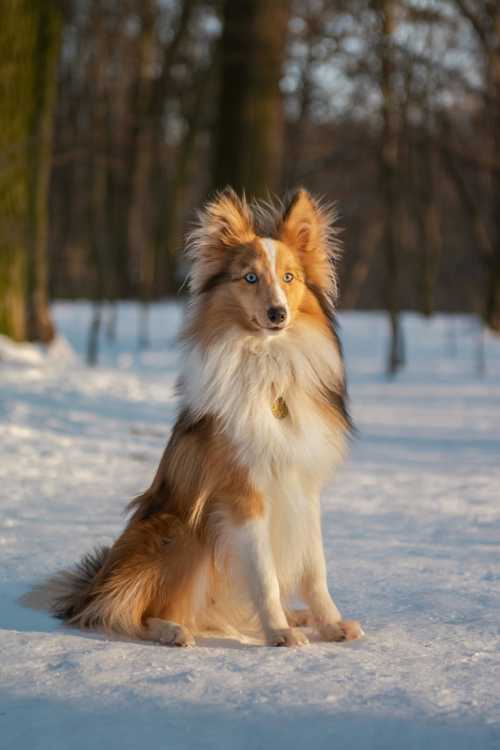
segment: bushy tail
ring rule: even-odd
[[[21,597],[20,603],[29,608],[49,612],[60,619],[66,621],[74,620],[84,608],[88,602],[91,588],[95,578],[103,566],[110,550],[110,547],[100,547],[85,555],[79,563],[72,569],[60,572],[38,585]]]

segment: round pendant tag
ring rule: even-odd
[[[278,397],[272,405],[272,412],[274,416],[278,419],[283,419],[287,417],[289,412],[287,405],[285,401],[282,397]]]

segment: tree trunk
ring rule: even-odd
[[[419,190],[422,218],[419,222],[422,259],[420,286],[420,307],[422,314],[428,317],[434,313],[434,297],[442,249],[442,241],[440,221],[440,216],[437,203],[436,176],[435,169],[437,154],[430,132],[427,130],[424,135],[424,141],[418,155],[421,160],[421,170]]]
[[[109,266],[110,256],[108,251],[110,219],[107,212],[108,183],[107,140],[108,99],[103,72],[106,63],[107,45],[107,37],[99,16],[100,0],[94,0],[89,24],[95,36],[95,47],[89,62],[88,80],[93,94],[89,122],[89,152],[86,161],[87,168],[85,185],[86,197],[86,217],[85,240],[94,277],[92,290],[93,302],[92,316],[89,328],[87,347],[87,364],[92,365],[98,364],[99,344],[102,325],[102,313],[103,303],[108,293],[111,270]]]
[[[493,32],[493,39],[489,65],[490,69],[491,90],[490,99],[492,112],[491,117],[491,122],[493,141],[492,145],[493,149],[492,160],[494,170],[492,183],[492,202],[493,256],[489,264],[485,313],[485,321],[487,325],[493,332],[500,334],[500,9],[497,4],[491,3],[491,25]]]
[[[2,229],[2,246],[0,250],[0,334],[6,335],[16,341],[23,341],[26,337],[25,292],[25,265],[24,248],[21,241],[17,240],[15,228],[12,232],[13,236],[9,237],[9,228],[5,226],[6,222],[4,216],[1,223]]]
[[[2,49],[0,68],[0,150],[7,166],[0,171],[0,332],[20,341],[28,339],[49,342],[54,334],[47,302],[47,208],[52,146],[52,126],[62,25],[60,11],[53,0],[42,3],[32,0],[10,0],[0,26],[0,42]]]
[[[368,277],[373,256],[376,249],[380,247],[381,236],[383,227],[380,221],[371,219],[365,223],[359,242],[359,254],[354,263],[349,276],[344,282],[344,290],[341,297],[342,307],[348,309],[355,309],[358,305],[363,287]]]
[[[136,105],[138,112],[135,164],[132,186],[132,199],[128,223],[129,245],[137,262],[139,273],[139,293],[141,305],[138,334],[138,345],[143,348],[149,345],[149,320],[148,307],[166,264],[161,263],[160,250],[164,252],[164,244],[161,240],[165,223],[165,193],[157,187],[165,182],[158,173],[159,156],[163,143],[165,107],[171,93],[172,69],[190,24],[197,0],[182,0],[172,38],[164,48],[160,75],[154,77],[154,63],[157,44],[155,29],[157,10],[156,0],[149,0],[142,6],[142,26],[139,55],[139,73],[137,85]],[[169,274],[168,285],[172,289],[174,272]],[[170,206],[170,196],[166,196],[171,210],[178,208]]]
[[[24,0],[18,0],[9,3],[7,12],[2,14],[0,29],[0,151],[2,158],[0,173],[0,333],[19,341],[26,340],[26,267],[27,263],[26,232],[26,220],[28,199],[26,173],[26,142],[30,113],[33,69],[30,63],[35,45],[35,30],[29,8]]]
[[[460,191],[474,221],[473,229],[479,238],[486,270],[486,286],[484,303],[482,307],[482,316],[486,325],[495,333],[500,334],[500,5],[495,1],[473,4],[468,4],[460,0],[455,0],[458,9],[475,34],[483,56],[485,86],[486,114],[491,134],[491,160],[492,168],[491,191],[491,221],[483,222],[481,213],[467,193],[466,186],[461,184],[460,178],[455,181]]]
[[[174,174],[168,192],[168,201],[164,211],[162,230],[159,234],[157,246],[159,256],[160,250],[164,257],[164,262],[167,290],[172,293],[177,292],[176,276],[178,251],[182,241],[182,221],[185,214],[186,192],[189,182],[193,159],[196,153],[197,141],[205,109],[206,100],[212,93],[215,66],[211,55],[206,67],[202,71],[193,85],[194,90],[185,115],[185,129],[183,137],[179,145]],[[161,267],[159,257],[157,267]]]
[[[57,73],[62,35],[62,18],[54,0],[38,4],[34,2],[34,12],[37,16],[37,36],[34,63],[34,106],[28,143],[29,195],[29,245],[27,313],[28,338],[46,343],[53,339],[55,332],[48,305],[48,274],[47,259],[48,201],[51,167],[54,112],[57,86]]]
[[[297,182],[305,143],[306,143],[313,99],[315,58],[314,51],[315,38],[312,28],[307,38],[308,43],[306,56],[303,65],[300,84],[300,92],[298,98],[298,114],[293,126],[292,135],[288,147],[286,165],[286,185],[294,186]],[[312,21],[308,25],[313,26]]]
[[[139,42],[138,74],[134,98],[137,117],[135,147],[135,159],[132,183],[132,197],[128,220],[128,243],[136,264],[142,313],[139,322],[138,344],[141,348],[148,346],[147,315],[144,309],[149,304],[154,273],[153,262],[153,218],[152,214],[153,200],[152,192],[153,144],[153,129],[151,119],[151,101],[153,93],[154,60],[155,48],[155,26],[156,4],[153,0],[147,0],[142,4],[141,15],[142,25]]]
[[[395,0],[375,0],[380,22],[381,67],[382,123],[381,162],[380,169],[383,200],[384,221],[383,244],[385,256],[385,297],[390,327],[390,339],[387,357],[387,374],[394,375],[404,364],[404,348],[403,333],[400,320],[399,279],[399,264],[397,240],[398,211],[397,184],[398,139],[394,84],[393,38],[395,28]]]
[[[214,138],[214,175],[212,187],[217,190],[229,185],[239,191],[245,190],[249,196],[265,197],[280,186],[282,163],[283,129],[282,96],[279,88],[286,42],[289,12],[289,0],[240,0],[223,0],[223,31],[221,41],[221,79]]]

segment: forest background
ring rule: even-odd
[[[500,6],[496,0],[66,0],[1,0],[0,47],[0,332],[14,339],[50,342],[55,333],[50,300],[86,298],[94,301],[88,341],[88,362],[96,362],[101,340],[115,336],[117,300],[138,300],[137,345],[148,347],[150,302],[178,294],[186,271],[182,254],[183,237],[202,201],[227,184],[261,199],[302,185],[338,205],[346,250],[341,267],[341,308],[387,310],[390,329],[386,371],[394,374],[406,360],[400,311],[416,310],[428,317],[436,311],[472,312],[482,326],[500,334]]]

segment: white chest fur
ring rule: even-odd
[[[317,400],[318,391],[325,386],[331,387],[341,382],[343,377],[342,362],[333,342],[315,328],[298,325],[279,336],[257,339],[253,336],[243,336],[235,330],[204,352],[196,345],[187,350],[182,378],[184,401],[193,416],[200,417],[210,414],[218,418],[237,453],[239,461],[248,468],[255,484],[260,489],[278,475],[286,475],[292,468],[311,481],[315,477],[319,486],[342,455],[343,436],[332,429],[331,422],[325,417]],[[287,418],[279,419],[273,414],[272,405],[279,396],[285,400],[288,410]]]

